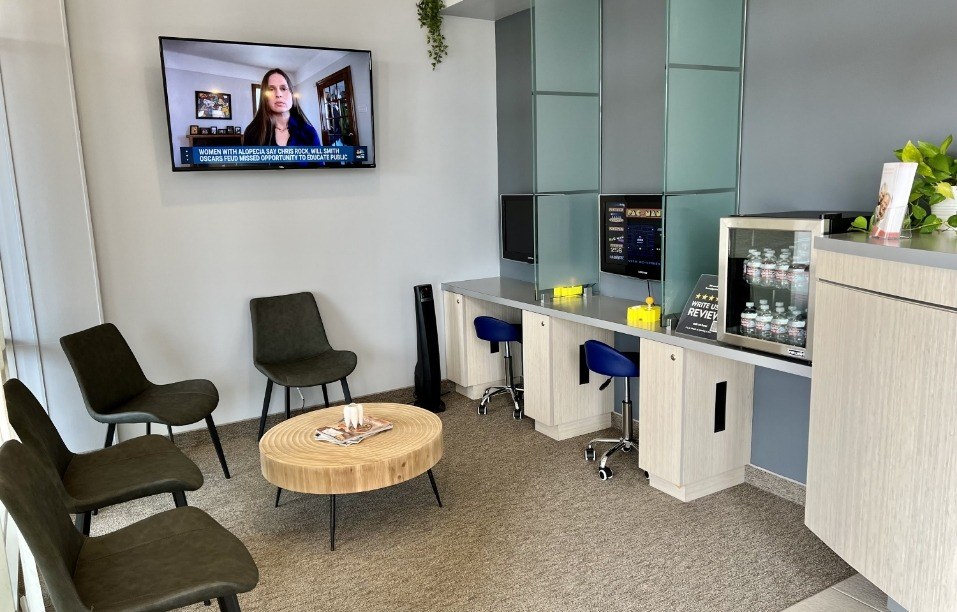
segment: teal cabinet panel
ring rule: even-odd
[[[737,68],[741,66],[744,7],[744,0],[670,0],[668,16],[668,63],[730,67]]]
[[[601,25],[601,0],[534,0],[532,9],[535,80],[533,86],[536,91],[551,91],[589,93],[598,93],[600,89]]]

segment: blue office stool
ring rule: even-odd
[[[504,345],[505,372],[506,377],[504,386],[492,387],[485,390],[478,408],[478,414],[482,415],[487,414],[488,403],[492,397],[506,392],[511,398],[514,406],[513,417],[520,420],[523,416],[523,409],[521,404],[523,393],[523,388],[515,384],[512,369],[512,357],[510,349],[510,342],[521,342],[522,329],[520,324],[513,324],[488,316],[475,317],[474,323],[476,334],[479,339],[493,343],[500,343]]]
[[[623,353],[608,345],[594,340],[589,340],[584,343],[586,364],[589,370],[598,374],[610,377],[600,386],[600,390],[605,389],[616,376],[625,378],[624,397],[622,404],[622,436],[617,439],[594,439],[589,442],[584,452],[586,461],[594,461],[596,457],[594,443],[612,443],[615,445],[601,456],[598,474],[603,481],[612,477],[613,472],[606,464],[611,455],[618,451],[628,452],[637,448],[637,441],[633,438],[632,407],[630,388],[630,378],[639,376],[638,353]]]

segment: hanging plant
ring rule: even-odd
[[[441,11],[445,7],[444,0],[421,0],[416,4],[420,27],[426,28],[427,32],[426,39],[430,61],[433,71],[447,54],[448,48],[441,30],[443,18]]]

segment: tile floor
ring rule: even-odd
[[[797,604],[786,609],[785,612],[875,612],[888,612],[887,596],[875,586],[859,574],[857,574]]]

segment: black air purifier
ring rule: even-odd
[[[445,411],[445,405],[440,398],[440,389],[441,377],[433,290],[430,284],[414,286],[417,336],[417,362],[414,372],[415,405],[436,413]]]

